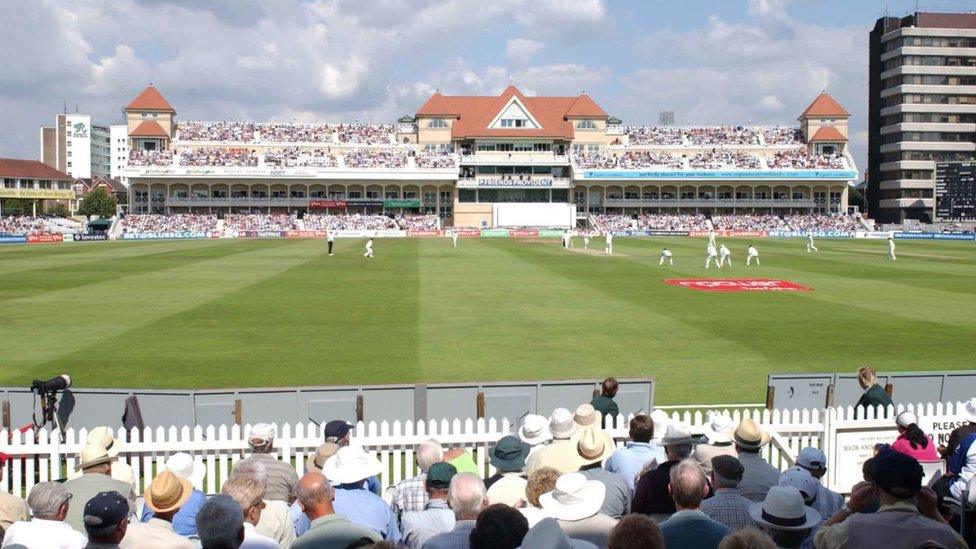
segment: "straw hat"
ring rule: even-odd
[[[326,442],[319,446],[315,452],[309,456],[306,462],[306,472],[321,472],[325,462],[339,450],[339,445],[332,442]]]
[[[577,445],[577,449],[579,456],[585,465],[601,462],[607,459],[613,454],[615,449],[612,443],[612,440],[606,432],[597,427],[590,426],[583,429],[579,432]]]
[[[114,438],[112,428],[105,426],[100,426],[92,429],[87,435],[86,444],[98,444],[107,450],[109,455],[114,458],[118,455],[121,448],[118,439]]]
[[[745,418],[739,424],[734,433],[734,442],[739,446],[748,450],[756,450],[760,449],[768,443],[770,438],[769,434],[763,431],[759,425],[753,420],[749,418]]]
[[[709,422],[706,426],[704,432],[709,444],[715,444],[728,443],[732,441],[733,422],[730,416],[721,413],[711,412],[709,415]]]
[[[533,414],[528,414],[523,419],[522,424],[518,432],[518,437],[527,444],[532,445],[539,445],[552,439],[552,434],[548,428],[548,421],[544,416]]]
[[[593,425],[600,425],[603,416],[590,404],[581,404],[576,410],[574,416],[574,422],[581,427],[587,427]]]
[[[181,478],[171,471],[165,470],[154,478],[144,496],[146,506],[155,513],[165,513],[177,510],[185,504],[191,496],[193,488],[189,481]]]
[[[580,520],[595,515],[603,505],[606,493],[606,487],[602,482],[595,480],[588,480],[582,473],[568,473],[562,475],[557,479],[554,490],[539,496],[540,505],[547,515],[559,520],[572,521]]]
[[[115,456],[110,454],[101,444],[89,443],[83,447],[79,456],[79,463],[77,467],[80,471],[86,469],[114,461]]]
[[[327,459],[322,470],[324,475],[335,484],[346,484],[359,482],[373,476],[379,475],[383,468],[381,463],[376,458],[371,456],[359,445],[350,445],[341,448],[332,456]]]
[[[805,505],[803,500],[803,496],[797,488],[790,486],[775,486],[770,488],[763,502],[754,503],[750,508],[750,515],[755,522],[768,528],[784,531],[793,531],[809,529],[819,523],[821,519],[819,512]]]

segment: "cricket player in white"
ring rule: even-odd
[[[373,246],[373,241],[371,237],[366,241],[365,248],[364,258],[370,258],[374,257]]]
[[[605,253],[610,256],[613,252],[613,236],[612,232],[608,231],[605,234]]]
[[[888,236],[888,252],[887,259],[892,260],[896,260],[895,251],[896,246],[892,236]]]
[[[707,253],[705,267],[707,269],[709,268],[711,261],[715,261],[717,268],[721,269],[721,264],[719,261],[717,252],[714,244],[709,243],[706,249]]]
[[[588,250],[588,248],[590,241],[590,233],[588,232],[584,232],[583,239],[584,246],[583,250]]]
[[[715,246],[716,244],[716,239],[715,241],[716,234],[714,230],[713,230],[709,232],[709,237],[708,235],[709,241],[709,245],[711,246]]]
[[[334,239],[334,235],[333,231],[329,230],[327,235],[327,239],[328,255],[333,256]]]
[[[673,266],[673,255],[671,251],[665,248],[661,252],[659,266],[663,265],[667,261],[669,265]]]
[[[457,230],[456,230],[452,232],[452,239],[453,247],[457,249],[458,243],[458,235],[459,237]]]
[[[719,264],[719,268],[726,264],[730,267],[732,266],[731,257],[731,253],[729,249],[723,243],[719,248],[719,253],[720,257]]]
[[[817,247],[814,245],[813,234],[808,232],[807,241],[807,246],[806,244],[807,253],[816,252],[818,251]]]
[[[566,250],[570,248],[570,233],[568,230],[564,230],[562,237],[562,242],[563,246]]]
[[[757,250],[754,245],[750,244],[747,249],[747,266],[751,265],[752,260],[755,259],[756,265],[758,266],[760,265],[759,254]]]

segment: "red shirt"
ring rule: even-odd
[[[912,448],[912,443],[906,438],[904,434],[900,434],[896,440],[892,445],[892,449],[899,452],[914,458],[920,462],[938,461],[939,459],[936,448],[931,435],[926,435],[928,439],[928,444],[924,449],[920,446],[916,448]]]

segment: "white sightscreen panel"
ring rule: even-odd
[[[551,227],[568,228],[573,226],[575,222],[575,206],[571,204],[559,203],[499,203],[493,205],[495,226],[502,227]]]

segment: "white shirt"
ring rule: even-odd
[[[810,235],[808,235],[808,240],[811,244],[813,242],[813,238],[812,234]]]
[[[366,246],[365,244],[366,249],[372,249],[372,240],[368,240],[370,241],[367,241]]]
[[[751,246],[748,249],[748,255],[753,256],[758,256],[758,253],[757,249]]]
[[[68,549],[83,548],[88,542],[86,536],[74,530],[66,522],[40,519],[36,518],[29,522],[20,521],[13,523],[7,531],[0,547],[21,546],[30,549]]]
[[[670,257],[672,256],[672,252],[669,250],[663,250],[661,253],[662,256],[666,257]]]
[[[244,542],[240,547],[243,549],[280,549],[280,545],[276,541],[257,532],[254,525],[248,522],[244,522],[245,535]]]
[[[328,235],[328,240],[329,242],[333,242],[334,241],[334,237],[333,233],[329,232]]]
[[[893,240],[889,240],[888,243],[890,249],[894,249],[895,248],[895,244]]]
[[[723,245],[723,246],[720,247],[720,252],[722,256],[727,256],[731,255],[729,250],[728,249],[728,248]]]
[[[707,248],[707,253],[709,256],[713,256],[717,255],[715,246],[709,245]]]
[[[606,233],[605,240],[607,244],[608,244],[612,243],[612,239],[613,237],[612,233],[608,233],[610,232]]]

